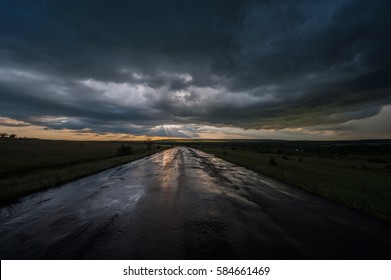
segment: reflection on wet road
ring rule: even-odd
[[[167,150],[151,156],[26,198],[21,202],[1,209],[0,236],[0,259],[319,259],[391,259],[391,226],[361,214],[229,163],[194,149],[180,147]]]

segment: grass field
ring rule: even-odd
[[[351,142],[328,142],[272,141],[258,142],[246,141],[240,142],[226,141],[185,141],[159,142],[149,149],[145,143],[137,142],[98,142],[56,141],[29,139],[0,139],[0,204],[4,204],[19,198],[24,195],[55,186],[118,165],[140,158],[158,151],[157,146],[167,147],[174,145],[183,145],[193,147],[215,155],[226,160],[280,180],[358,210],[372,214],[386,221],[391,222],[391,141]],[[121,145],[133,147],[130,155],[118,155],[118,151]]]
[[[311,149],[303,143],[300,147],[292,147],[282,144],[283,148],[276,149],[270,145],[262,149],[255,149],[250,146],[240,147],[223,144],[205,145],[195,147],[204,151],[231,162],[280,180],[292,185],[322,196],[330,200],[338,202],[352,208],[372,214],[383,220],[391,222],[391,156],[388,145],[382,153],[382,148],[376,147],[377,149],[358,147],[349,153],[350,146],[339,149],[346,154],[335,152],[339,147],[329,147],[329,153],[319,151],[323,149]]]
[[[149,155],[158,151],[156,144],[149,151],[146,144],[139,142],[122,142],[56,141],[32,139],[0,139],[0,204],[4,204],[19,198],[24,195],[65,183],[78,178],[91,174]],[[119,155],[118,150],[122,145],[131,146],[133,150],[127,155]]]

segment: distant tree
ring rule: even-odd
[[[3,139],[4,138],[8,137],[8,133],[0,133],[0,135]]]
[[[11,134],[10,133],[9,138],[16,138],[18,136],[15,134]]]
[[[144,141],[145,146],[146,144],[147,150],[151,150],[152,148],[153,143],[154,145],[154,141],[153,141],[149,138]]]

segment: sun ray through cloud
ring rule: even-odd
[[[71,138],[88,129],[92,140],[105,134],[143,138],[154,137],[194,137],[251,138],[276,137],[284,139],[332,139],[387,138],[391,136],[380,117],[391,103],[389,74],[391,65],[388,11],[391,7],[389,1],[344,0],[316,1],[202,1],[191,3],[154,1],[150,2],[134,1],[113,3],[97,0],[92,7],[88,1],[49,1],[37,0],[33,6],[25,2],[1,1],[0,6],[0,111],[2,129],[17,129],[20,134],[31,135],[39,127],[47,128],[46,134],[39,133],[40,137],[56,138],[60,136]],[[13,120],[15,125],[8,124],[3,120]],[[151,10],[152,15],[138,11]]]

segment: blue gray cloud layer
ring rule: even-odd
[[[59,129],[63,128],[78,129],[89,128],[97,132],[122,132],[136,134],[153,134],[152,128],[161,124],[197,124],[272,129],[304,127],[332,127],[348,121],[376,115],[384,105],[391,104],[390,86],[391,60],[390,18],[391,2],[378,0],[298,1],[278,0],[272,1],[45,1],[2,0],[0,6],[0,116]],[[55,118],[68,118],[63,123]]]

